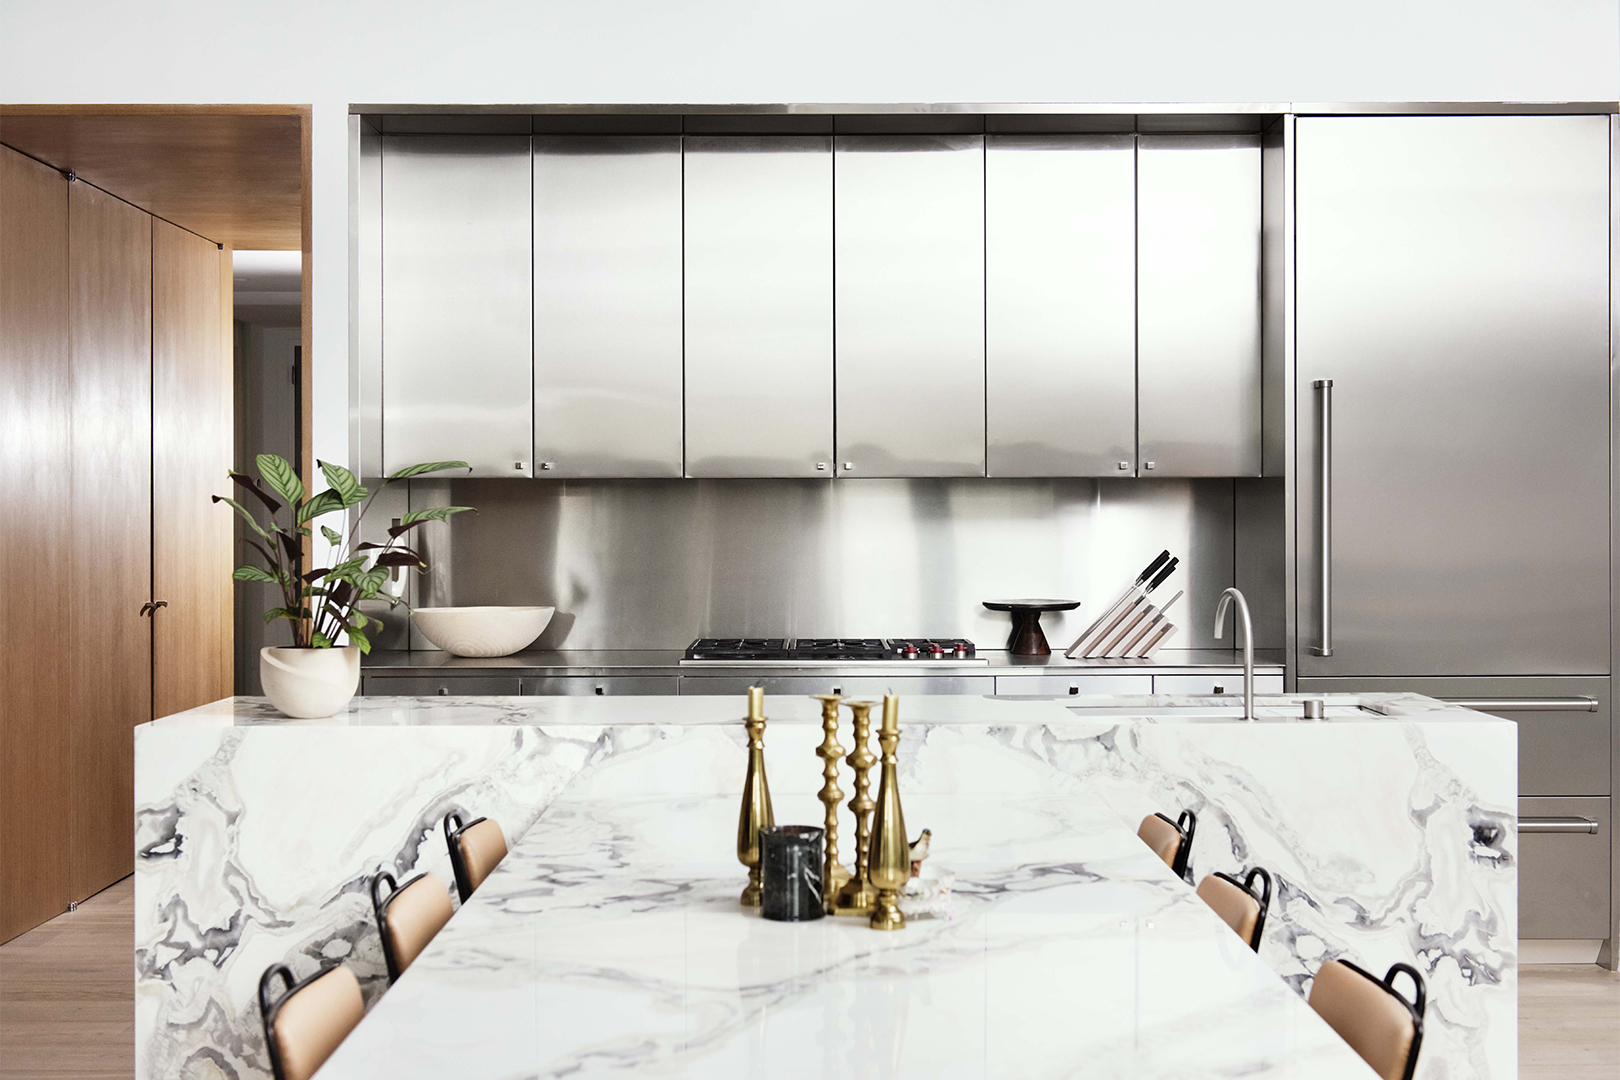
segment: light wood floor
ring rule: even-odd
[[[0,947],[0,1080],[102,1080],[133,1076],[133,878],[127,878],[70,912]],[[1614,1080],[1620,1076],[1620,976],[1591,965],[1527,967],[1520,972],[1520,1080]]]

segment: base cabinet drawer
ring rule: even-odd
[[[879,697],[887,693],[902,695],[994,695],[996,680],[993,676],[961,676],[903,677],[861,676],[845,677],[826,675],[822,676],[769,676],[761,678],[726,676],[682,676],[680,694],[685,695],[742,695],[751,686],[762,685],[767,695],[806,695],[834,693],[862,697]]]
[[[1517,723],[1519,754],[1519,792],[1525,796],[1610,796],[1611,728],[1610,678],[1599,676],[1486,678],[1437,677],[1429,678],[1318,678],[1297,680],[1299,692],[1412,692],[1442,699]]]
[[[1155,675],[1153,693],[1163,695],[1241,695],[1243,691],[1243,678],[1241,673],[1233,674],[1189,675]],[[1254,680],[1254,693],[1259,694],[1280,694],[1284,692],[1284,680],[1282,675],[1255,675]]]
[[[1145,675],[995,676],[995,694],[1000,697],[1017,696],[1079,696],[1099,694],[1148,695],[1153,693],[1153,676]]]
[[[522,678],[522,694],[528,696],[671,696],[677,695],[678,680],[677,676],[613,676],[607,677],[569,676],[527,677]]]
[[[365,676],[362,681],[362,692],[368,696],[389,695],[412,696],[489,696],[516,695],[520,693],[520,681],[519,677],[463,676]]]
[[[1519,803],[1519,936],[1524,939],[1603,939],[1610,935],[1610,800],[1606,798],[1520,798]]]

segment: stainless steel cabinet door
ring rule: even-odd
[[[1138,434],[1141,476],[1259,476],[1261,470],[1260,252],[1261,248],[1261,156],[1258,136],[1141,136],[1138,151],[1138,245],[1137,320]]]
[[[833,477],[833,194],[831,137],[721,137],[687,137],[685,143],[685,402],[686,474],[695,477]]]
[[[534,374],[534,451],[540,477],[628,477],[682,475],[681,145],[678,136],[618,136],[614,137],[536,137],[533,200],[535,339]]]
[[[387,473],[420,461],[467,460],[477,476],[529,476],[532,447],[532,341],[530,217],[530,139],[526,136],[453,136],[401,135],[382,138],[383,468]]]
[[[1298,672],[1302,675],[1436,675],[1605,674],[1609,671],[1609,136],[1606,116],[1303,118],[1297,128],[1297,282]]]
[[[990,136],[985,147],[987,474],[994,476],[1129,476],[1136,468],[1135,141],[1133,136]]]
[[[851,476],[955,476],[984,474],[984,337],[983,136],[840,136],[835,139],[836,321],[836,417],[839,473]]]

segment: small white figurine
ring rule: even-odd
[[[909,849],[911,877],[916,878],[921,874],[921,864],[928,856],[930,848],[931,830],[926,828],[921,833],[918,839],[910,844]]]

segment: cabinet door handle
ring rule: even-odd
[[[1320,609],[1319,646],[1310,649],[1313,654],[1326,657],[1333,655],[1331,618],[1332,612],[1331,546],[1332,526],[1331,501],[1332,455],[1332,379],[1319,379],[1312,383],[1318,394],[1320,422],[1318,454],[1319,472],[1318,482],[1320,503],[1319,531],[1320,549]]]
[[[168,607],[167,601],[154,601],[151,606],[152,612],[155,613],[159,609]]]
[[[153,609],[153,605],[149,600],[141,606],[138,617],[144,617],[150,614]]]
[[[1599,699],[1587,696],[1528,698],[1487,698],[1451,697],[1438,699],[1447,703],[1484,712],[1503,712],[1526,711],[1549,712],[1553,711],[1572,712],[1598,712],[1600,707]]]
[[[1599,830],[1598,822],[1592,819],[1574,816],[1518,818],[1518,831],[1522,834],[1579,834],[1588,835],[1597,834]]]

